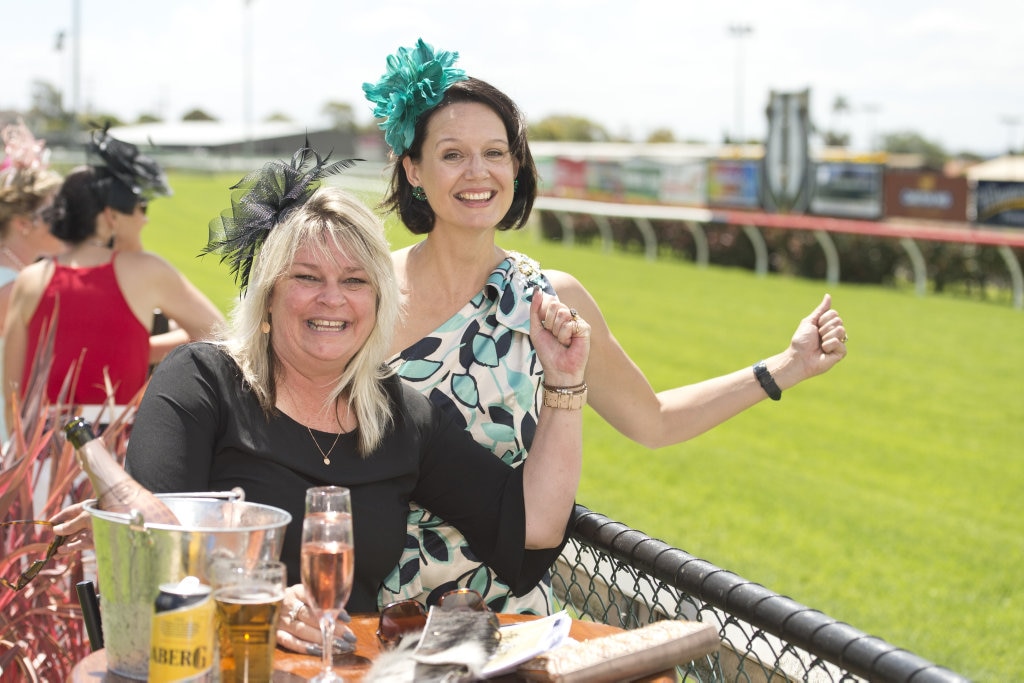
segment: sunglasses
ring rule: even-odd
[[[382,648],[386,650],[395,647],[404,635],[423,630],[427,620],[427,611],[423,604],[416,600],[407,599],[388,604],[381,611],[378,628],[376,634]],[[497,616],[488,608],[482,596],[475,590],[463,588],[450,591],[442,595],[437,604],[437,608],[443,610],[463,610],[489,612],[496,628],[498,624]]]
[[[56,211],[55,207],[51,203],[51,205],[44,207],[38,209],[32,213],[32,222],[40,222],[49,225],[54,222]]]
[[[20,591],[37,576],[49,560],[53,558],[57,550],[66,540],[66,536],[54,535],[47,547],[43,558],[33,561],[26,570],[21,573],[14,581],[10,580],[5,577],[0,577],[1,584],[15,591]],[[14,520],[0,523],[0,528],[5,528],[17,525],[36,525],[53,528],[54,524],[48,521],[36,520]]]

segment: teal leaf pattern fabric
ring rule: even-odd
[[[512,466],[522,465],[536,430],[542,370],[529,337],[530,305],[535,285],[552,295],[553,289],[535,260],[511,251],[490,275],[482,290],[435,331],[388,361],[404,380],[419,390],[443,410],[457,416],[476,440]],[[462,586],[478,590],[495,611],[547,614],[552,610],[549,578],[529,594],[518,598],[474,556],[462,536],[441,519],[414,505],[409,519],[405,551],[398,567],[385,582],[379,598],[381,605],[397,599],[415,598],[432,605],[446,591]]]

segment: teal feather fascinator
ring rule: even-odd
[[[452,66],[458,58],[458,52],[436,51],[420,37],[415,47],[407,48],[403,47],[387,58],[387,71],[376,84],[364,83],[363,88],[366,98],[374,105],[373,116],[386,119],[378,125],[385,132],[385,140],[396,156],[400,156],[411,146],[414,139],[416,122],[422,114],[440,103],[446,90],[453,84],[468,78],[463,70]]]

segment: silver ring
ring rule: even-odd
[[[296,621],[297,616],[301,611],[305,605],[303,601],[297,601],[295,605],[290,609],[288,614],[289,620],[293,622]]]
[[[578,317],[578,313],[576,309],[570,307],[569,312],[572,320],[575,321]]]

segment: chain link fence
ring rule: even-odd
[[[966,682],[964,677],[743,578],[579,505],[574,510],[572,536],[552,570],[552,588],[561,605],[574,617],[631,629],[663,619],[684,619],[716,623],[722,641],[719,653],[677,669],[682,681],[733,681],[746,683],[802,681],[818,682],[863,681],[918,683]]]

